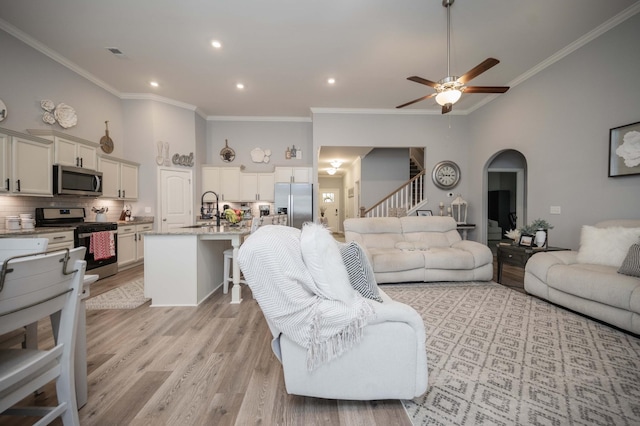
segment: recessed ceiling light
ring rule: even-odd
[[[213,40],[211,43],[214,48],[219,49],[223,46],[222,45],[221,42],[217,40]]]
[[[245,88],[245,87],[243,83],[237,83],[236,85],[237,89],[241,89],[241,90]]]
[[[328,78],[327,82],[332,85],[336,83],[336,82],[335,78]]]
[[[157,88],[158,86],[159,88],[159,83],[156,81],[151,81],[149,84],[153,87]]]

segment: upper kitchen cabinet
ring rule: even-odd
[[[138,198],[138,174],[139,164],[137,163],[100,155],[97,162],[99,172],[100,170],[103,174],[103,197],[110,198],[128,200],[134,200]]]
[[[219,201],[241,201],[240,184],[240,167],[228,167],[206,166],[202,166],[202,192],[213,191],[218,195]]]
[[[83,168],[95,170],[97,169],[97,151],[96,147],[74,142],[63,138],[56,137],[54,141],[54,161],[56,164],[67,165]]]
[[[309,183],[313,183],[313,169],[310,167],[275,167],[275,182],[282,183],[282,182]]]
[[[54,141],[54,163],[57,164],[96,170],[97,168],[97,155],[99,144],[59,132],[52,130],[31,129],[27,131],[33,135],[41,137],[50,140]]]
[[[251,202],[252,201],[260,201],[273,202],[275,198],[274,187],[275,189],[275,180],[274,173],[240,173],[240,183],[241,201]]]
[[[0,134],[0,178],[1,182],[0,189],[0,193],[6,193],[10,191],[10,137],[4,134]]]
[[[0,162],[0,176],[3,180],[1,192],[21,195],[42,196],[53,196],[53,190],[53,143],[48,140],[19,133],[4,129],[0,129],[0,151],[2,155]]]

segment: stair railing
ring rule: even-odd
[[[365,207],[360,207],[360,217],[388,217],[390,209],[395,208],[405,208],[408,212],[415,207],[421,204],[424,200],[424,180],[425,172],[424,170],[418,174],[406,183],[388,195],[369,209],[365,209]]]

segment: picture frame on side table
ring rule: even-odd
[[[519,239],[518,245],[520,246],[527,247],[532,247],[534,240],[534,235],[522,234]]]
[[[417,216],[433,216],[433,214],[431,210],[417,210]]]
[[[608,177],[614,177],[633,175],[640,175],[640,122],[630,124],[610,129],[609,154],[609,168]]]

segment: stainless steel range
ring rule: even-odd
[[[101,279],[118,273],[117,254],[117,230],[118,226],[116,222],[85,222],[85,208],[70,208],[48,207],[35,209],[36,227],[74,227],[74,247],[86,246],[85,259],[87,263],[87,272],[98,275]],[[96,250],[98,241],[112,243],[113,250]]]

